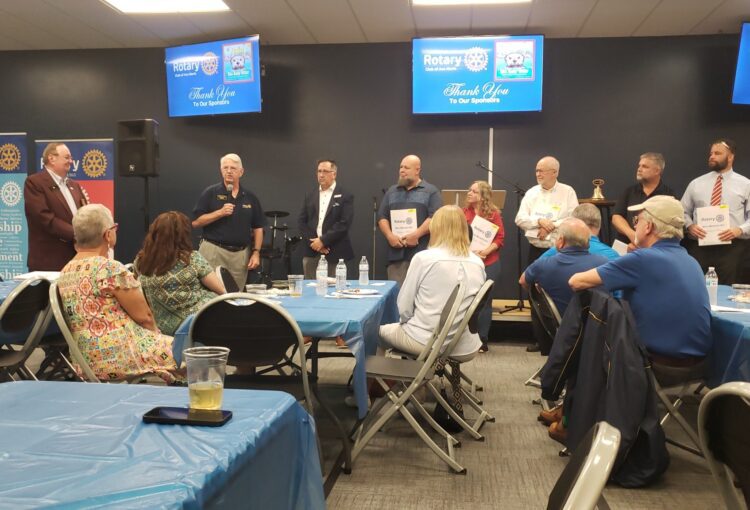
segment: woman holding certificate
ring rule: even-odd
[[[469,188],[466,199],[466,205],[463,211],[473,234],[470,250],[479,256],[484,262],[487,279],[498,280],[500,273],[500,250],[503,246],[504,236],[504,229],[499,209],[491,202],[492,190],[487,181],[475,181]],[[479,352],[488,352],[488,344],[487,344],[492,315],[491,299],[489,299],[485,307],[480,313],[478,327],[482,346]]]

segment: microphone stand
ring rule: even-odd
[[[524,189],[517,184],[499,175],[479,161],[476,166],[488,172],[493,175],[493,177],[512,187],[517,199],[516,203],[517,207],[516,211],[518,212],[522,198],[525,194],[527,190]],[[505,306],[505,308],[497,313],[503,314],[514,310],[523,311],[524,309],[523,292],[521,285],[518,283],[518,303],[514,306]],[[518,272],[520,273],[522,264],[521,249],[521,241],[520,228],[517,237],[517,264]]]

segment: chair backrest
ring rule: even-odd
[[[49,297],[50,307],[55,320],[68,346],[69,353],[74,363],[78,365],[85,376],[90,382],[101,382],[88,364],[80,351],[76,342],[70,330],[69,326],[67,313],[62,309],[62,302],[57,285],[57,283],[52,283],[49,288]]]
[[[747,425],[750,421],[750,382],[730,382],[712,390],[704,397],[699,407],[698,424],[701,447],[728,510],[742,509],[743,505],[728,471],[738,480],[745,502],[746,508],[750,508],[750,443],[747,438]]]
[[[48,280],[40,278],[31,278],[24,281],[11,291],[0,307],[0,328],[4,333],[11,334],[25,333],[26,337],[21,351],[26,354],[20,363],[13,363],[18,366],[23,363],[38,345],[47,328],[50,320],[48,290],[50,284]]]
[[[303,336],[296,321],[284,308],[273,302],[261,297],[244,293],[232,293],[219,296],[204,304],[196,314],[190,326],[188,343],[200,342],[205,345],[224,346],[230,349],[228,364],[233,365],[240,363],[261,367],[287,364],[287,352],[293,346],[297,346],[298,365],[303,368],[306,364]],[[308,410],[312,413],[312,408],[306,370],[300,370],[305,399]]]
[[[244,289],[240,289],[237,283],[234,279],[230,272],[227,268],[218,265],[215,269],[217,275],[222,282],[227,293],[235,293],[239,292],[244,291]]]
[[[453,332],[451,336],[446,342],[446,346],[443,350],[441,357],[449,357],[467,327],[473,333],[477,333],[477,327],[478,317],[485,305],[491,294],[491,290],[494,284],[493,280],[486,280],[473,299],[460,321],[457,329]]]
[[[550,342],[554,339],[561,321],[561,317],[554,302],[546,291],[537,283],[529,287],[529,296],[533,312],[535,313],[541,324],[546,334],[549,335]]]
[[[601,493],[605,486],[614,464],[620,444],[620,431],[606,422],[597,422],[581,441],[557,481],[549,497],[547,510],[583,510],[596,508],[601,499]],[[598,507],[609,508],[605,504]]]

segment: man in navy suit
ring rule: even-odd
[[[317,180],[319,185],[317,189],[306,194],[303,207],[298,218],[298,227],[305,243],[303,259],[303,270],[305,279],[315,279],[316,268],[321,255],[325,255],[328,262],[328,274],[332,277],[335,273],[335,266],[339,259],[349,260],[353,258],[353,252],[348,232],[353,220],[353,196],[336,183],[337,169],[336,161],[330,159],[322,159],[317,162]]]
[[[61,143],[49,143],[43,152],[44,169],[26,178],[24,189],[25,209],[28,225],[28,266],[30,271],[60,271],[75,254],[72,219],[78,208],[88,203],[85,193],[78,183],[66,177],[73,161],[70,151],[66,145]]]

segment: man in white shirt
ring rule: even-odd
[[[354,198],[352,194],[344,190],[336,181],[338,167],[335,161],[331,159],[319,160],[317,167],[318,188],[306,194],[303,206],[298,219],[298,227],[305,243],[303,258],[303,271],[306,279],[314,279],[320,256],[325,254],[328,264],[328,276],[334,276],[336,264],[340,258],[348,261],[353,258],[353,251],[349,236],[349,232],[354,216],[353,206]]]
[[[43,152],[43,161],[44,167],[41,171],[27,177],[24,187],[25,211],[28,224],[28,266],[30,271],[60,271],[75,254],[72,219],[77,210],[88,202],[84,191],[78,183],[67,177],[73,160],[70,150],[65,144],[55,142],[47,145]]]
[[[573,188],[557,181],[560,165],[559,161],[551,156],[544,156],[536,165],[536,177],[538,184],[527,191],[521,202],[515,221],[516,225],[525,232],[526,237],[530,244],[528,261],[529,265],[554,244],[553,238],[557,229],[564,219],[571,216],[573,209],[579,205],[576,194]]]
[[[736,144],[730,139],[718,139],[711,145],[708,163],[710,172],[695,179],[689,184],[681,200],[685,213],[685,221],[688,237],[686,244],[688,251],[699,263],[704,273],[710,265],[716,268],[720,284],[732,284],[741,282],[741,270],[747,256],[750,234],[750,179],[734,172],[733,167]],[[697,222],[697,208],[717,206],[728,214],[730,228],[718,233],[719,241],[732,243],[699,246],[699,240],[706,236],[706,231]]]

